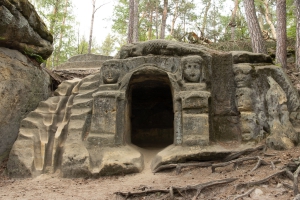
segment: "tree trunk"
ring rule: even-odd
[[[178,2],[177,0],[174,10],[173,18],[171,24],[171,28],[170,35],[174,36],[173,35],[174,33],[175,23],[177,19],[178,15],[178,8],[179,10],[178,5],[179,7]]]
[[[94,17],[96,10],[96,0],[92,0],[92,5],[93,7],[92,12],[91,25],[90,30],[89,41],[88,54],[92,53],[91,52],[92,41],[93,27],[94,21]]]
[[[248,26],[248,31],[249,29],[252,45],[252,49],[254,53],[265,53],[266,55],[267,51],[265,45],[260,27],[258,21],[256,14],[254,3],[254,1],[252,0],[243,0],[244,4],[246,17]]]
[[[159,37],[158,28],[158,19],[159,21],[158,16],[159,15],[158,8],[158,1],[156,1],[155,4],[155,16],[156,14],[155,19],[156,33],[156,39],[160,38]]]
[[[231,20],[229,25],[231,26],[231,40],[234,41],[235,41],[235,37],[236,23],[236,15],[239,3],[239,0],[235,0],[234,4],[234,8],[232,12],[232,15]]]
[[[211,1],[208,1],[208,4],[206,6],[204,15],[202,25],[201,30],[200,30],[202,35],[200,36],[205,37],[205,31],[207,24],[207,20],[208,12],[210,8],[211,4]]]
[[[270,14],[269,9],[268,0],[264,0],[264,4],[265,10],[264,15],[265,13],[265,18],[269,26],[270,26],[271,32],[273,39],[276,39],[276,32],[275,27],[271,19],[270,18]]]
[[[65,22],[67,15],[68,4],[68,0],[65,0],[65,10],[62,23],[60,32],[59,43],[57,48],[57,52],[56,56],[55,61],[56,66],[58,66],[60,59],[60,54],[62,46],[62,39],[64,35],[64,30]]]
[[[133,35],[134,19],[134,0],[130,0],[129,3],[129,21],[128,28],[127,43],[129,43],[129,44],[133,42]]]
[[[52,33],[53,35],[54,28],[56,21],[59,8],[60,0],[55,0],[55,3],[53,8],[52,15],[50,23],[50,27],[49,29],[50,33]]]
[[[161,31],[160,35],[160,39],[164,39],[165,37],[165,30],[166,26],[167,14],[168,0],[164,0],[164,6],[162,18]]]
[[[139,14],[138,10],[139,6],[139,0],[134,0],[134,15],[133,30],[133,42],[138,42],[139,40],[139,30],[138,32],[139,24]]]
[[[296,66],[299,72],[300,70],[300,0],[295,0],[296,14],[296,21],[297,25],[295,26],[297,27],[296,30]]]
[[[285,69],[287,68],[287,59],[286,54],[287,56],[286,43],[287,36],[286,29],[286,0],[277,0],[276,5],[277,26],[276,29],[277,34],[276,53],[276,63],[280,64],[284,70]]]
[[[151,8],[150,17],[150,23],[148,31],[148,40],[151,40],[152,38],[152,30],[153,16],[153,11]]]

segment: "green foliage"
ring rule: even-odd
[[[102,44],[99,50],[101,51],[99,52],[103,55],[109,56],[110,55],[114,52],[115,40],[116,38],[110,34],[108,34]]]

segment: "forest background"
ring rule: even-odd
[[[81,54],[92,53],[106,55],[114,55],[121,46],[127,43],[157,39],[165,39],[206,45],[223,50],[230,50],[219,44],[236,44],[236,47],[241,47],[241,40],[250,43],[250,51],[264,53],[272,51],[267,42],[277,44],[276,53],[277,63],[286,68],[286,57],[287,41],[294,45],[295,55],[299,58],[299,30],[300,0],[203,0],[199,1],[189,0],[93,0],[84,1],[86,6],[91,8],[83,11],[77,0],[29,0],[34,6],[54,37],[54,51],[52,55],[47,61],[47,67],[53,69],[60,64],[67,61],[70,57]],[[112,11],[101,19],[96,16]],[[296,65],[299,69],[300,58],[296,60]],[[89,20],[82,21],[83,16]]]

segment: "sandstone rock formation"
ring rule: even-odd
[[[0,145],[0,156],[10,150],[18,135],[21,120],[25,118],[29,113],[37,107],[40,101],[48,98],[50,94],[49,84],[50,86],[50,77],[42,70],[31,62],[30,60],[18,51],[0,47],[0,100],[0,138],[1,136]]]
[[[93,177],[140,172],[144,167],[143,156],[135,146],[158,148],[167,147],[156,155],[151,166],[153,170],[163,164],[182,162],[189,160],[208,160],[219,159],[236,150],[240,150],[247,146],[255,145],[255,142],[267,138],[267,144],[271,147],[279,149],[289,148],[298,143],[299,109],[299,96],[282,69],[272,64],[270,58],[266,55],[241,52],[224,53],[211,50],[201,46],[178,43],[171,41],[154,40],[124,46],[115,58],[104,62],[99,72],[79,80],[65,82],[59,86],[55,96],[40,104],[37,110],[31,113],[23,120],[18,139],[11,152],[8,164],[8,170],[11,176],[30,176],[60,169],[63,177]],[[223,141],[234,141],[241,146],[232,148],[219,145]],[[280,126],[280,132],[275,126]]]
[[[40,101],[47,99],[51,94],[49,89],[50,79],[39,66],[36,61],[40,62],[50,56],[53,50],[52,44],[53,40],[52,36],[47,29],[45,25],[35,11],[33,6],[26,0],[0,0],[0,89],[0,95],[1,99],[0,106],[0,158],[0,163],[3,155],[8,153],[17,137],[21,120],[25,118],[27,114],[36,108]],[[35,59],[31,61],[27,56]]]
[[[31,56],[39,56],[46,60],[51,54],[53,50],[52,44],[53,38],[46,26],[40,18],[36,12],[33,6],[26,0],[0,0],[0,45],[8,48],[15,49],[19,51],[24,54],[25,53]]]
[[[53,72],[61,77],[65,80],[70,80],[74,78],[83,78],[91,74],[98,73],[102,65],[105,60],[112,59],[112,57],[108,56],[99,55],[93,54],[81,54],[83,55],[78,55],[70,58],[67,62],[60,65],[56,67],[57,68],[53,70]]]

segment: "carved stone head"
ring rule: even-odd
[[[234,71],[235,76],[235,80],[237,87],[238,88],[251,87],[251,77],[250,73],[251,69],[250,67],[238,67],[240,68],[235,68]]]
[[[118,79],[120,75],[120,65],[117,61],[113,60],[109,60],[105,62],[104,62],[101,71],[102,69],[102,74],[103,82],[106,84],[110,84],[117,83]]]
[[[182,61],[183,79],[187,82],[191,82],[194,83],[199,82],[203,79],[202,74],[203,76],[203,59],[199,56],[187,56],[189,57],[184,57],[180,60]]]

